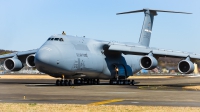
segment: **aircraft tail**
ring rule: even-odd
[[[144,12],[145,15],[142,28],[139,41],[139,44],[144,46],[149,47],[150,40],[153,24],[154,16],[158,15],[157,14],[157,12],[162,12],[175,13],[190,14],[192,13],[181,12],[169,11],[159,10],[145,9],[141,9],[143,10],[139,10],[131,11],[127,12],[117,13],[117,15],[124,14],[135,13],[140,12]]]

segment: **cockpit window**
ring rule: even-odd
[[[57,41],[60,39],[58,38],[53,39],[56,41]]]
[[[63,38],[48,38],[47,42],[48,41],[62,41],[63,42],[64,41]]]
[[[63,38],[60,38],[60,41],[63,41]]]

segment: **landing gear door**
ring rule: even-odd
[[[133,75],[133,73],[132,68],[128,65],[124,65],[126,72],[126,76],[128,77]]]

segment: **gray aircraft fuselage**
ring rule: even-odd
[[[21,70],[24,66],[24,63],[30,67],[36,67],[39,71],[61,79],[56,81],[56,85],[72,85],[72,79],[74,79],[74,84],[99,84],[99,79],[110,79],[110,84],[135,84],[134,80],[127,79],[127,77],[131,76],[141,70],[142,68],[146,70],[151,70],[157,67],[158,63],[157,59],[160,57],[174,57],[185,58],[179,62],[177,67],[180,73],[187,74],[194,72],[194,66],[193,61],[200,59],[200,55],[192,53],[188,53],[177,51],[172,51],[154,48],[149,47],[151,36],[154,17],[157,15],[157,12],[180,13],[185,14],[190,14],[192,13],[160,10],[142,9],[143,10],[138,10],[119,13],[117,15],[134,13],[143,12],[145,16],[140,36],[138,43],[129,43],[121,42],[123,43],[105,41],[90,39],[84,37],[68,36],[63,31],[63,35],[54,35],[49,38],[39,49],[29,50],[30,51],[19,52],[3,55],[0,56],[0,59],[6,59],[4,62],[4,67],[6,70],[17,71]]]
[[[130,76],[136,73],[140,70],[141,70],[140,61],[141,56],[133,55],[124,55],[120,52],[114,51],[109,51],[107,50],[107,46],[110,42],[106,41],[102,41],[90,39],[83,37],[79,37],[63,35],[54,35],[49,38],[38,50],[35,55],[35,62],[36,68],[40,71],[48,74],[54,77],[58,77],[73,78],[91,78],[108,79],[115,78],[116,73],[115,69],[115,65],[123,66],[126,70],[126,76]],[[58,40],[62,38],[62,41]],[[54,39],[57,38],[56,40]]]

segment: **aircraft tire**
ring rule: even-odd
[[[92,84],[92,80],[90,79],[88,79],[88,84],[91,85]]]
[[[116,80],[112,80],[112,85],[116,85],[117,83],[117,81]]]
[[[121,82],[123,81],[119,80],[118,81],[118,85],[121,85]]]
[[[72,86],[72,80],[69,80],[68,83],[69,86]]]
[[[131,85],[134,85],[135,83],[135,81],[133,79],[131,82]]]
[[[117,80],[116,83],[116,85],[119,85],[120,84],[120,80]]]
[[[125,85],[127,81],[128,80],[123,80],[123,85]]]
[[[112,85],[112,80],[110,78],[109,84]]]
[[[94,85],[95,83],[95,79],[91,79],[91,84]]]
[[[121,83],[121,80],[118,80],[117,86],[118,85],[122,84]]]
[[[84,80],[82,78],[80,81],[81,84],[84,84]]]
[[[101,84],[100,83],[100,80],[98,78],[97,80],[97,85]]]
[[[93,79],[93,84],[96,85],[97,83],[96,79]]]
[[[78,79],[78,84],[81,84],[81,79]]]
[[[79,79],[79,84],[83,84],[83,83],[82,79]]]
[[[88,85],[89,83],[89,79],[85,79],[86,84]]]
[[[74,84],[77,84],[77,79],[74,79]]]
[[[60,84],[60,82],[57,78],[56,82],[56,86],[59,86]]]
[[[60,80],[60,86],[63,86],[64,85],[64,81],[62,80]]]
[[[127,83],[125,84],[130,85],[131,84],[129,79],[128,81],[127,79]]]
[[[124,80],[121,80],[121,85],[125,84],[124,83]]]
[[[64,86],[68,86],[68,80],[64,80]]]

